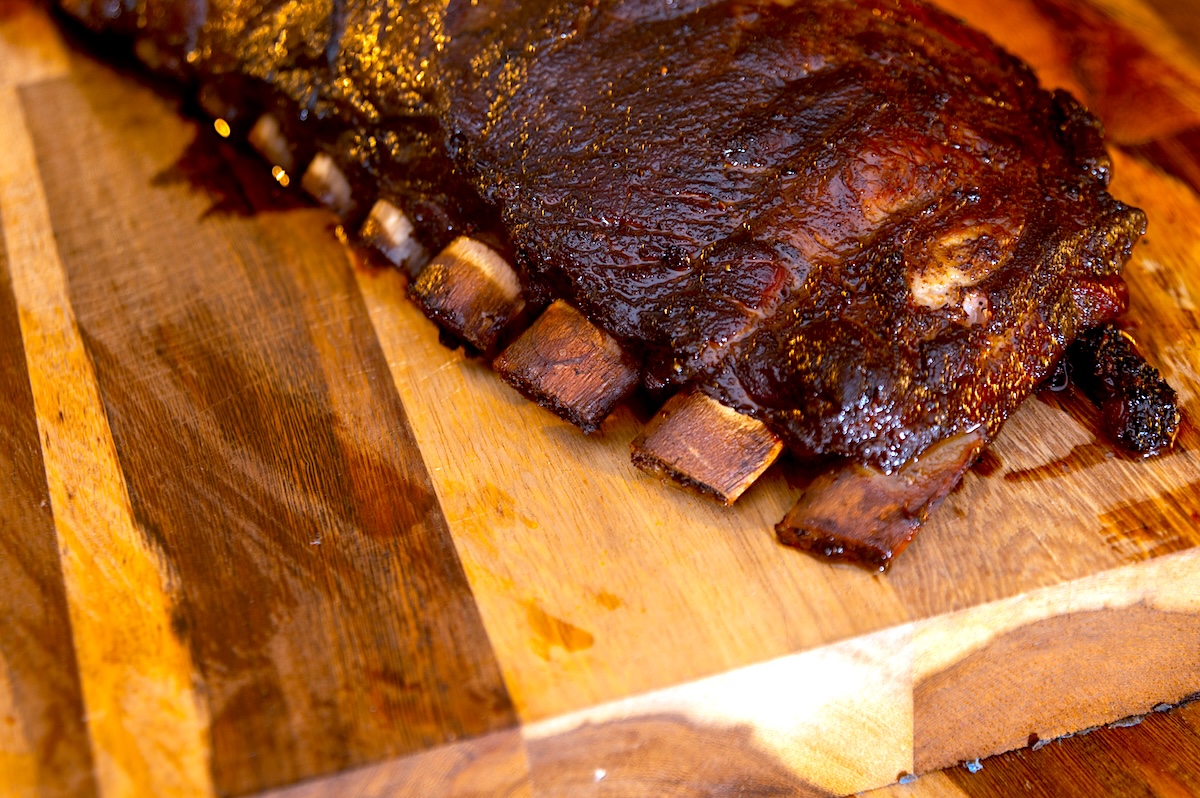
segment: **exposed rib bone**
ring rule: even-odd
[[[410,275],[415,275],[428,258],[425,248],[413,237],[414,228],[407,216],[394,205],[386,200],[381,199],[376,201],[360,231],[360,238],[365,244],[374,248],[395,265],[408,271]]]
[[[484,353],[492,352],[505,328],[525,308],[518,277],[503,257],[483,243],[462,236],[454,241],[428,264],[410,290],[410,294],[428,316],[450,334]]]
[[[293,172],[295,164],[294,156],[289,142],[283,134],[278,120],[271,114],[267,113],[262,115],[255,123],[247,136],[247,140],[266,160],[288,172]]]
[[[885,570],[893,558],[909,544],[928,515],[956,485],[988,441],[981,429],[941,441],[891,474],[886,474],[873,468],[853,463],[823,473],[811,484],[797,503],[775,528],[781,542],[827,559],[847,562],[871,569]]]
[[[695,389],[671,398],[632,444],[634,464],[645,471],[670,478],[730,505],[773,463],[783,449],[781,440],[761,422],[726,407]]]
[[[502,377],[524,395],[589,433],[595,431],[615,406],[631,393],[638,383],[639,364],[613,337],[588,320],[578,310],[559,299],[551,304],[535,322],[495,360],[494,367]]]
[[[307,193],[338,216],[346,216],[353,208],[351,187],[345,175],[330,156],[325,153],[318,153],[310,163],[301,180],[301,186]]]

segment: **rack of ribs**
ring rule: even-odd
[[[486,359],[520,392],[589,432],[635,390],[664,404],[632,446],[634,463],[730,504],[781,454],[830,464],[776,529],[781,541],[826,557],[884,569],[1017,408],[1059,366],[1073,341],[1084,336],[1072,359],[1118,426],[1117,440],[1147,454],[1170,446],[1180,419],[1172,391],[1113,327],[1129,303],[1120,272],[1147,220],[1106,192],[1111,169],[1098,121],[1067,93],[1045,91],[1027,66],[957,20],[914,0],[799,0],[793,3],[663,0],[419,0],[403,4],[306,0],[61,0],[65,9],[92,29],[126,36],[140,60],[191,85],[224,134],[245,136],[283,178],[299,170],[301,187],[361,232],[361,240],[413,276],[410,295],[452,343]],[[1096,329],[1109,329],[1125,346],[1095,344]]]

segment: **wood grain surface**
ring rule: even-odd
[[[0,581],[7,596],[0,622],[0,640],[4,640],[0,688],[0,705],[11,720],[3,729],[0,747],[0,770],[20,792],[41,789],[53,794],[94,795],[93,762],[85,727],[78,720],[84,712],[65,591],[35,413],[6,256],[0,252],[0,385],[3,389],[0,458],[0,505],[5,508],[0,521]]]
[[[335,219],[278,185],[247,150],[220,137],[168,88],[98,59],[34,4],[0,1],[0,636],[0,795],[564,796],[845,795],[948,766],[878,796],[1195,795],[1200,776],[1197,706],[1151,713],[1200,692],[1200,148],[1200,6],[1153,0],[967,0],[945,4],[1034,64],[1044,84],[1071,88],[1104,118],[1114,150],[1116,196],[1147,210],[1151,229],[1130,263],[1131,329],[1180,394],[1187,418],[1176,452],[1147,462],[1124,458],[1096,430],[1096,412],[1071,390],[1030,400],[886,576],[824,564],[777,545],[772,529],[813,474],[783,459],[730,509],[663,484],[631,466],[628,446],[656,410],[635,399],[588,437],[520,397],[480,361],[440,346],[436,330],[404,296],[408,280],[347,243]],[[1149,711],[1141,725],[1046,742]],[[971,774],[956,764],[1015,748]]]

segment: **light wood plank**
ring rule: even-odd
[[[65,75],[68,68],[68,57],[57,28],[51,20],[43,6],[30,0],[6,0],[0,8],[0,87],[11,88]]]
[[[749,794],[844,794],[887,783],[912,770],[911,627],[904,626],[728,672],[713,677],[563,715],[526,727],[535,789],[542,795],[574,795],[603,780],[603,789],[614,794],[693,794],[688,790],[676,791],[675,779],[689,785],[698,795],[713,784],[735,785]]]
[[[85,715],[60,558],[40,444],[36,411],[30,385],[16,301],[12,293],[7,248],[0,242],[0,509],[0,661],[0,785],[11,785],[17,795],[37,795],[43,798],[83,798],[96,795],[91,747],[83,719]]]
[[[186,796],[214,794],[208,768],[207,716],[195,692],[190,654],[170,629],[176,589],[157,552],[137,530],[95,379],[71,308],[23,113],[13,89],[0,90],[0,141],[7,157],[0,159],[0,201],[14,290],[19,309],[54,518],[62,554],[66,588],[100,792],[105,796],[141,795]]]
[[[42,780],[41,775],[42,766],[36,744],[34,731],[25,727],[14,688],[20,690],[23,686],[14,686],[2,650],[0,650],[0,782],[5,796],[33,796],[39,794]]]

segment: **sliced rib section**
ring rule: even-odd
[[[493,351],[506,327],[521,313],[525,305],[518,277],[505,259],[486,244],[470,238],[462,237],[456,239],[428,264],[409,292],[428,317],[453,337],[484,353]]]
[[[635,389],[639,378],[639,363],[609,334],[585,318],[579,311],[559,299],[551,304],[535,322],[495,360],[494,367],[506,381],[524,395],[580,428],[586,433],[594,432],[614,408]]]
[[[957,435],[939,443],[890,474],[854,462],[824,472],[812,483],[798,502],[775,528],[780,542],[826,559],[846,562],[872,569],[885,570],[895,556],[909,544],[928,515],[958,483],[988,441],[980,430]]]
[[[779,438],[761,422],[724,406],[696,389],[671,398],[632,444],[632,461],[643,471],[667,477],[730,506],[777,459],[783,447]]]

